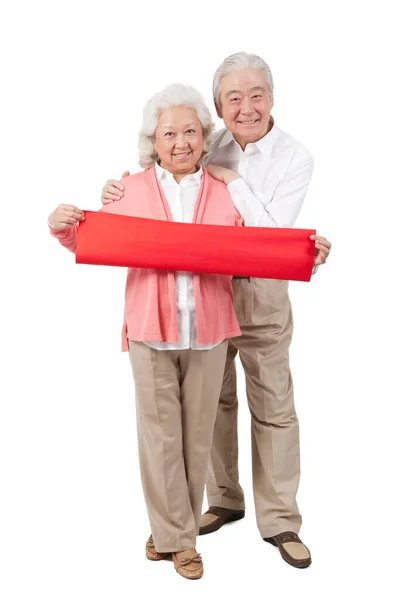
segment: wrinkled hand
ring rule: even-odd
[[[69,228],[84,220],[84,212],[75,206],[67,204],[60,204],[50,215],[48,221],[51,226],[55,229],[64,229]]]
[[[205,166],[209,174],[214,178],[222,182],[226,185],[239,178],[239,175],[235,172],[229,169],[215,165],[210,164]]]
[[[119,200],[123,197],[124,187],[119,181],[114,179],[111,179],[107,181],[102,190],[101,201],[103,205],[109,204],[115,201]],[[122,175],[122,177],[129,176],[129,171],[125,171]]]
[[[318,266],[325,263],[330,253],[331,247],[331,243],[325,238],[321,236],[317,235],[311,235],[309,238],[315,241],[314,262],[314,266]]]

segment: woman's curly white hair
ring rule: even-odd
[[[200,164],[204,162],[209,152],[211,144],[214,126],[210,112],[199,92],[194,88],[190,86],[176,83],[168,86],[153,96],[146,104],[143,110],[143,116],[141,129],[139,135],[139,162],[141,167],[146,168],[150,167],[157,161],[158,155],[154,147],[155,137],[155,133],[158,123],[158,118],[163,111],[169,108],[181,106],[191,108],[195,111],[202,126],[203,139],[204,141],[202,154],[199,162]]]

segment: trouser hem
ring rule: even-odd
[[[209,507],[214,506],[230,509],[237,510],[245,510],[245,503],[243,499],[243,501],[239,501],[224,499],[219,496],[208,496],[208,503]]]

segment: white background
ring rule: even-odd
[[[263,598],[330,598],[395,597],[398,563],[399,397],[397,256],[399,101],[396,2],[343,1],[163,2],[18,1],[2,3],[1,14],[1,274],[0,567],[2,600],[107,600],[139,598],[242,598],[245,594]],[[297,226],[314,227],[333,242],[331,257],[309,284],[290,284],[296,326],[291,358],[301,430],[302,476],[298,499],[305,523],[300,534],[313,553],[312,567],[304,572],[287,566],[273,547],[262,541],[256,528],[251,488],[249,418],[241,377],[240,384],[240,469],[248,503],[247,518],[197,542],[206,567],[203,580],[189,583],[176,574],[170,562],[152,564],[144,558],[144,546],[149,530],[137,464],[133,385],[128,356],[119,352],[125,270],[75,265],[74,258],[47,233],[47,215],[62,201],[96,210],[103,182],[127,169],[137,170],[137,134],[145,101],[163,86],[178,80],[196,86],[211,106],[212,73],[227,55],[240,50],[258,53],[270,64],[276,84],[274,117],[279,126],[301,140],[315,156],[315,173]]]

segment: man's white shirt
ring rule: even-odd
[[[249,143],[243,151],[229,130],[223,129],[214,135],[212,149],[207,162],[231,169],[239,174],[240,178],[229,184],[228,188],[236,208],[242,215],[247,226],[272,227],[293,227],[302,207],[313,170],[313,158],[305,147],[294,138],[278,128],[272,120],[272,127],[266,136],[254,143]]]

